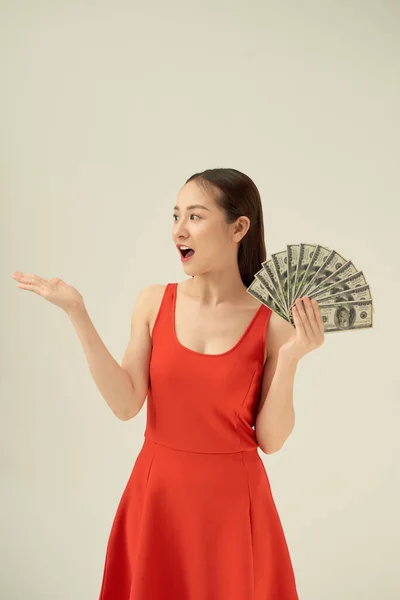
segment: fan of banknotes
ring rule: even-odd
[[[336,251],[321,245],[301,243],[293,245],[287,245],[286,250],[271,255],[270,259],[262,263],[262,268],[255,274],[255,278],[246,291],[294,326],[292,308],[297,298],[307,296],[317,301],[323,319],[325,332],[329,332],[372,327],[374,309],[369,286],[362,271],[358,271],[354,264]]]

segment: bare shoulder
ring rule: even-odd
[[[270,356],[278,351],[280,347],[292,337],[295,328],[290,323],[273,311],[272,311],[269,319],[268,328],[268,332],[266,340],[267,352],[267,356]]]
[[[159,298],[161,299],[166,288],[167,284],[164,284],[154,283],[147,286],[149,293],[152,297],[156,299]]]
[[[141,288],[137,295],[132,312],[132,322],[140,318],[148,328],[150,322],[154,304],[157,298],[160,294],[160,288],[166,287],[159,284],[149,284],[142,288]]]
[[[155,298],[159,295],[161,294],[161,296],[166,287],[166,284],[151,283],[153,284],[149,284],[142,289],[140,293],[141,293],[145,294],[148,299],[151,298]]]
[[[161,287],[159,284],[148,284],[140,290],[137,296],[137,304],[141,305],[144,308],[150,308],[154,298],[157,296],[158,289]],[[146,311],[146,316],[148,316],[148,311]]]
[[[161,303],[167,284],[154,283],[149,285],[145,288],[146,290],[147,304],[148,307],[147,316],[149,331],[150,335],[151,335],[155,320],[160,308]]]

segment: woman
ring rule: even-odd
[[[140,292],[132,314],[131,337],[121,367],[111,356],[95,330],[79,292],[59,279],[45,280],[35,275],[14,274],[22,289],[34,291],[67,312],[82,343],[91,372],[102,395],[117,417],[125,421],[137,415],[147,397],[147,420],[144,442],[124,491],[111,528],[99,600],[298,600],[295,578],[285,537],[258,448],[268,455],[279,450],[294,428],[293,386],[298,360],[324,342],[323,323],[317,302],[299,298],[293,311],[295,328],[246,291],[266,257],[261,197],[251,178],[234,169],[212,169],[191,176],[179,192],[174,210],[172,238],[180,253],[184,272],[189,278],[182,282],[148,286]]]

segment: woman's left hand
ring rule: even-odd
[[[315,299],[311,299],[306,296],[297,299],[292,309],[295,331],[292,337],[280,348],[280,352],[287,354],[298,360],[308,353],[322,345],[324,341],[324,325],[320,309]]]

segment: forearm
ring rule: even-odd
[[[275,373],[268,391],[265,401],[256,418],[255,431],[260,448],[267,453],[271,453],[275,452],[281,448],[293,429],[295,421],[295,415],[293,401],[293,392],[295,375],[298,363],[298,359],[293,358],[284,354],[280,354],[278,358]]]
[[[133,385],[129,376],[116,361],[103,343],[90,318],[85,306],[83,305],[70,311],[68,315],[80,340],[88,363],[89,369],[97,387],[104,399],[116,416],[122,420],[130,418],[134,412],[134,392]]]

